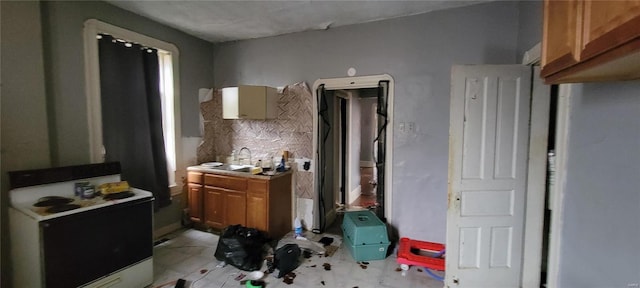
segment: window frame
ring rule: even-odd
[[[85,88],[87,100],[87,113],[90,161],[92,163],[99,163],[104,162],[104,154],[101,105],[99,59],[98,42],[96,36],[100,33],[108,34],[118,38],[169,52],[171,56],[173,75],[173,107],[175,158],[174,185],[169,185],[172,196],[182,192],[182,186],[178,181],[182,175],[181,171],[185,169],[182,155],[180,97],[179,51],[176,45],[94,19],[89,19],[84,22],[83,36],[84,40],[85,74],[86,83]]]

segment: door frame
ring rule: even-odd
[[[530,113],[530,122],[527,178],[524,227],[524,240],[526,244],[523,248],[523,260],[521,282],[523,287],[540,288],[540,281],[542,258],[542,239],[543,233],[547,168],[547,148],[548,144],[550,100],[550,86],[544,84],[542,79],[538,77],[540,70],[540,66],[533,66]]]
[[[571,111],[571,101],[570,97],[573,93],[574,84],[563,84],[558,86],[558,97],[556,121],[555,151],[556,157],[555,163],[556,169],[554,175],[555,184],[554,189],[550,191],[549,200],[549,205],[551,212],[548,255],[547,276],[547,287],[558,287],[559,283],[559,267],[561,260],[560,256],[562,245],[564,194],[564,190],[566,181],[568,151]]]
[[[346,123],[350,123],[351,118],[350,104],[351,106],[351,93],[340,90],[334,91],[335,101],[333,106],[334,116],[333,122],[337,128],[332,131],[334,150],[333,155],[334,167],[336,163],[339,167],[334,172],[334,201],[338,200],[344,202],[348,199],[348,187],[350,187],[350,177],[347,177],[348,173],[347,167],[349,167],[348,162],[351,152],[350,147],[348,144],[344,150],[341,144],[343,130],[341,101],[345,101],[347,106],[345,118],[347,119]],[[351,143],[350,125],[345,125],[346,139],[347,144]],[[340,191],[341,187],[345,192]],[[344,185],[341,184],[344,180]],[[349,204],[346,202],[345,206]]]
[[[387,100],[388,109],[387,113],[388,117],[388,123],[386,127],[387,138],[385,148],[386,151],[385,156],[385,199],[384,203],[385,211],[385,217],[390,223],[392,220],[392,201],[393,195],[392,191],[393,175],[393,132],[394,124],[393,120],[394,92],[394,78],[388,74],[382,74],[380,75],[374,75],[353,77],[327,78],[319,79],[315,81],[312,88],[313,98],[313,164],[317,163],[317,153],[318,113],[318,99],[317,90],[320,85],[324,85],[324,90],[342,90],[368,88],[377,88],[380,81],[389,81],[389,86]],[[313,209],[313,228],[319,228],[320,219],[319,218],[318,196],[317,185],[319,180],[317,172],[313,178],[314,193],[313,198],[314,202]],[[331,211],[336,211],[334,207]],[[316,172],[320,169],[314,169]]]

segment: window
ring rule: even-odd
[[[104,162],[104,150],[103,145],[100,88],[99,67],[97,38],[99,33],[105,33],[121,39],[157,49],[160,68],[160,91],[162,98],[163,129],[169,182],[172,194],[181,193],[181,186],[176,184],[176,179],[180,179],[177,174],[184,170],[184,166],[182,162],[180,139],[181,135],[180,126],[178,67],[179,52],[175,45],[93,19],[85,21],[84,32],[85,66],[87,104],[89,133],[90,159],[92,163]]]

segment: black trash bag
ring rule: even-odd
[[[261,268],[264,258],[264,254],[263,245],[269,241],[261,232],[253,228],[249,228],[239,225],[232,225],[225,228],[222,232],[214,255],[218,260],[223,261],[239,269],[246,271],[255,271]]]
[[[300,263],[301,250],[297,244],[287,244],[276,250],[274,260],[274,265],[279,271],[277,278],[280,278],[296,269]]]

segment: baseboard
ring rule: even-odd
[[[349,199],[348,204],[349,204],[353,203],[361,194],[361,185],[358,185],[355,189],[349,192],[349,197],[348,201]]]
[[[180,222],[176,222],[154,230],[153,233],[153,238],[155,239],[160,238],[160,237],[180,229],[182,227]]]

